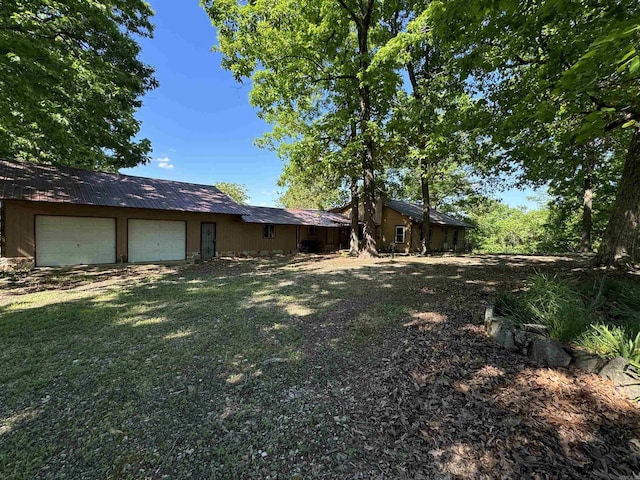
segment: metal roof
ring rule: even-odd
[[[325,227],[337,227],[351,224],[349,218],[339,213],[316,210],[264,207],[247,206],[248,214],[243,215],[243,220],[249,223],[270,224],[282,224],[312,226]]]
[[[93,171],[0,159],[0,200],[17,200],[88,205],[182,211],[205,213],[235,214],[240,215],[246,213],[247,209],[213,186]]]
[[[412,203],[394,200],[385,200],[384,205],[404,215],[408,216],[412,221],[421,222],[423,214],[421,204]],[[473,227],[469,224],[437,211],[431,207],[430,212],[430,223],[434,224],[456,226],[469,228]]]

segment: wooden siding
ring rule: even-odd
[[[382,207],[382,223],[377,234],[377,246],[379,250],[385,252],[390,251],[391,242],[395,244],[395,251],[407,253],[414,250],[418,245],[412,245],[412,223],[409,218],[387,207]],[[395,230],[396,226],[405,226],[405,243],[400,243],[395,242]]]
[[[341,247],[340,242],[340,229],[343,227],[328,228],[330,227],[315,227],[315,233],[312,233],[312,228],[308,226],[299,226],[299,241],[312,240],[318,242],[321,251],[327,252],[336,251]]]
[[[107,217],[116,219],[116,257],[118,261],[127,261],[127,219],[183,220],[187,225],[186,252],[188,256],[200,252],[201,230],[201,222],[216,222],[216,251],[220,254],[240,254],[244,252],[257,254],[276,251],[286,253],[296,251],[296,225],[275,225],[275,238],[269,239],[263,238],[264,225],[244,223],[238,215],[215,214],[109,207],[42,203],[34,202],[6,201],[2,203],[3,211],[3,257],[35,257],[35,215],[46,215]],[[326,235],[338,235],[336,227],[336,231]]]

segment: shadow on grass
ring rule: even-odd
[[[352,408],[365,413],[370,403],[383,405],[394,395],[374,388],[384,369],[366,372],[362,392],[374,392],[373,399],[346,402],[363,369],[386,357],[407,332],[397,327],[412,313],[431,311],[442,313],[482,304],[501,286],[514,287],[534,269],[549,264],[531,259],[468,257],[463,264],[425,263],[415,259],[363,262],[353,259],[316,256],[242,261],[220,261],[116,282],[94,290],[41,291],[13,298],[0,309],[0,475],[19,478],[69,476],[120,478],[158,477],[261,478],[270,475],[337,478],[356,473],[380,462],[379,451],[367,455],[343,412]],[[383,414],[363,419],[358,428],[373,439],[387,421]],[[454,352],[443,330],[430,331],[440,361]],[[444,430],[459,421],[453,409],[445,416],[431,412]],[[399,365],[388,381],[401,382],[412,373]],[[479,358],[477,368],[468,372],[474,378],[494,360]],[[449,447],[465,441],[460,432],[450,439]],[[437,388],[428,401],[439,401]],[[435,365],[443,372],[452,365]],[[411,469],[411,457],[406,458],[406,468]],[[434,354],[429,350],[423,352],[427,359]],[[392,331],[386,344],[380,341]]]
[[[385,452],[380,461],[387,474],[395,478],[634,478],[640,471],[640,410],[614,394],[610,386],[599,377],[574,370],[542,368],[497,346],[484,334],[482,326],[472,320],[468,311],[441,309],[416,313],[405,325],[402,340],[378,375],[368,376],[365,381],[372,386],[376,398],[383,399],[367,414],[378,419],[377,430],[388,433],[381,443],[392,448],[375,448],[379,452]]]

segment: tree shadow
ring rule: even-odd
[[[382,463],[390,477],[399,478],[636,478],[640,470],[640,410],[616,394],[604,379],[576,370],[542,368],[522,357],[504,350],[487,337],[478,321],[474,322],[468,310],[422,311],[406,322],[399,345],[392,346],[391,361],[375,376],[369,375],[366,379],[381,400],[368,416],[376,419],[376,430],[387,434],[381,443],[394,448],[376,450],[387,453]]]
[[[469,312],[472,305],[480,309],[500,287],[516,288],[540,263],[526,259],[469,257],[451,262],[413,259],[361,261],[330,256],[300,256],[251,260],[222,260],[176,269],[119,277],[113,283],[68,279],[75,286],[59,293],[47,289],[27,295],[16,295],[0,307],[0,362],[0,423],[7,426],[0,434],[0,472],[7,476],[134,477],[190,476],[213,478],[262,478],[269,476],[364,478],[371,472],[414,478],[411,474],[456,475],[455,456],[479,455],[484,447],[488,466],[499,451],[505,451],[504,472],[518,473],[513,455],[524,455],[526,450],[508,446],[542,431],[553,452],[559,452],[560,436],[550,437],[554,423],[537,410],[530,415],[545,427],[528,426],[527,417],[498,394],[528,375],[529,366],[507,369],[514,360],[487,342]],[[358,319],[380,319],[387,322],[356,346],[351,341]],[[571,262],[561,265],[541,263],[560,272],[582,266]],[[542,384],[540,400],[551,401],[555,392]],[[484,422],[494,426],[494,440],[483,430]],[[530,456],[547,465],[547,458],[536,450]],[[482,435],[484,446],[470,440],[468,435]],[[489,472],[477,461],[477,476]],[[385,415],[396,410],[399,423]],[[419,324],[402,327],[409,317]],[[505,372],[493,375],[491,367]]]

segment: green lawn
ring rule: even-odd
[[[170,472],[171,476],[230,478],[264,474],[262,468],[275,462],[289,474],[313,472],[308,456],[316,451],[347,450],[337,434],[341,429],[332,405],[301,384],[323,385],[339,365],[328,361],[310,365],[305,350],[305,328],[308,336],[321,335],[323,347],[336,351],[325,357],[349,355],[350,350],[378,330],[399,308],[393,305],[375,309],[376,301],[364,308],[345,338],[331,338],[331,328],[322,316],[347,298],[350,288],[367,280],[351,272],[313,272],[313,268],[299,271],[289,259],[188,267],[172,272],[60,290],[54,289],[16,295],[4,294],[0,307],[0,406],[0,477],[46,476],[136,478]],[[56,280],[64,286],[65,275]],[[370,311],[367,322],[361,318]]]
[[[404,324],[428,310],[482,308],[482,302],[495,294],[496,285],[519,281],[539,265],[514,265],[511,277],[493,281],[492,265],[505,271],[504,261],[417,263],[409,259],[364,261],[336,258],[298,257],[266,260],[218,261],[209,264],[161,269],[132,267],[102,271],[38,273],[35,277],[13,284],[5,280],[0,299],[0,478],[343,478],[355,472],[374,472],[379,450],[367,445],[388,441],[368,412],[384,398],[367,391],[368,375],[381,370],[391,356],[384,339],[401,338]]]

